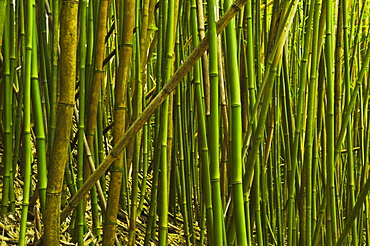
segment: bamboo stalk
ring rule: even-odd
[[[78,2],[68,1],[64,1],[62,5],[61,16],[61,69],[63,69],[63,73],[61,73],[61,79],[60,98],[58,106],[55,142],[49,165],[47,195],[46,199],[45,214],[49,215],[44,219],[45,229],[44,245],[55,245],[59,244],[60,222],[60,217],[61,195],[64,175],[65,165],[68,159],[67,153],[69,144],[69,140],[72,124],[72,118],[74,103],[74,95],[76,71],[77,30]]]
[[[22,208],[22,213],[20,229],[19,236],[19,245],[26,245],[27,214],[28,214],[29,201],[31,184],[31,116],[31,81],[36,74],[37,77],[37,64],[31,64],[36,61],[35,56],[36,39],[34,37],[34,16],[34,9],[35,1],[29,1],[27,7],[28,18],[27,18],[26,53],[26,57],[25,64],[26,68],[24,84],[24,146],[25,150],[24,179],[23,195]]]
[[[242,167],[243,162],[242,159],[242,135],[240,134],[242,131],[241,106],[240,89],[239,80],[238,82],[239,75],[237,63],[237,57],[236,50],[232,47],[236,47],[236,33],[234,28],[235,24],[235,20],[231,20],[229,24],[226,28],[227,49],[229,68],[230,89],[231,113],[231,124],[230,128],[231,134],[231,147],[230,145],[232,160],[231,168],[232,170],[231,179],[233,199],[235,227],[238,228],[236,234],[238,245],[248,245],[246,230],[246,221],[244,211],[245,210],[244,205],[243,193],[242,174],[243,176]],[[231,3],[231,1],[225,1],[225,7],[228,7]],[[251,7],[250,0],[247,4],[247,9]],[[253,60],[253,51],[249,56]],[[250,65],[249,68],[252,68],[251,73],[253,73],[253,69]],[[252,31],[251,27],[248,31]]]

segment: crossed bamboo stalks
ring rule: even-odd
[[[104,175],[107,170],[134,137],[137,132],[142,128],[145,123],[155,111],[160,106],[167,96],[169,96],[202,55],[208,48],[209,44],[208,41],[209,37],[207,34],[204,39],[199,44],[192,52],[181,66],[176,71],[168,82],[149,104],[138,118],[133,123],[128,129],[124,135],[113,148],[103,161],[90,176],[83,185],[72,198],[60,215],[60,223],[63,223],[66,219],[82,200],[84,197],[98,181],[102,175]],[[341,245],[346,237],[354,221],[358,214],[358,210],[362,205],[366,198],[367,194],[370,190],[370,177],[364,185],[353,210],[351,212],[338,241],[337,246]],[[225,13],[217,22],[217,35],[224,29],[231,20],[241,9],[245,5],[248,0],[236,0]],[[348,111],[352,112],[352,107]]]
[[[192,52],[181,66],[176,71],[168,82],[149,104],[138,118],[133,123],[128,129],[123,137],[121,138],[102,162],[84,183],[83,185],[72,198],[61,213],[60,218],[60,222],[63,223],[70,214],[82,200],[86,194],[90,191],[93,186],[106,171],[114,161],[134,137],[137,132],[142,128],[145,123],[155,111],[177,86],[197,61],[208,48],[209,45],[208,40],[208,34]],[[236,0],[229,8],[221,18],[217,21],[217,34],[219,34],[227,25],[230,21],[240,10],[246,4],[247,0]]]

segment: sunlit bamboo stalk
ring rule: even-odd
[[[77,31],[77,22],[78,6],[77,2],[66,1],[62,3],[61,18],[61,56],[60,65],[63,72],[60,76],[61,81],[60,94],[56,119],[57,121],[55,136],[55,142],[50,160],[52,160],[49,165],[47,193],[45,211],[46,216],[44,220],[45,226],[45,232],[44,245],[55,245],[59,244],[60,228],[60,218],[61,196],[65,167],[68,160],[68,154],[69,139],[72,126],[72,117],[74,105],[74,95],[76,72]]]

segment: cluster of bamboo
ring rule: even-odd
[[[370,84],[367,69],[370,57],[368,32],[370,9],[366,1],[272,0],[238,1],[192,0],[121,0],[4,1],[0,2],[0,43],[2,54],[2,71],[0,85],[0,142],[4,151],[1,157],[1,214],[14,213],[20,204],[22,209],[18,244],[22,246],[35,239],[27,237],[27,218],[31,197],[38,198],[42,214],[43,236],[38,242],[49,246],[59,245],[61,225],[68,217],[72,241],[82,246],[87,235],[92,238],[91,244],[114,245],[157,244],[168,245],[168,213],[181,217],[182,234],[187,245],[361,245],[370,243],[370,201],[366,195],[370,189],[369,168],[370,125],[368,121]],[[137,242],[135,236],[137,219],[144,214],[148,215],[144,242]],[[117,233],[117,214],[122,209],[128,216],[128,234]],[[18,199],[14,184],[15,179],[23,179],[23,195]],[[92,220],[92,224],[86,222],[87,214]]]

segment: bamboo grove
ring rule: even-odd
[[[290,0],[206,0],[18,0],[0,0],[0,221],[1,241],[22,246],[29,244],[53,246],[61,244],[98,245],[370,245],[370,175],[370,130],[369,117],[370,79],[368,67],[370,57],[369,34],[370,6],[366,0],[306,1]],[[15,234],[8,229],[9,217],[20,227]]]

